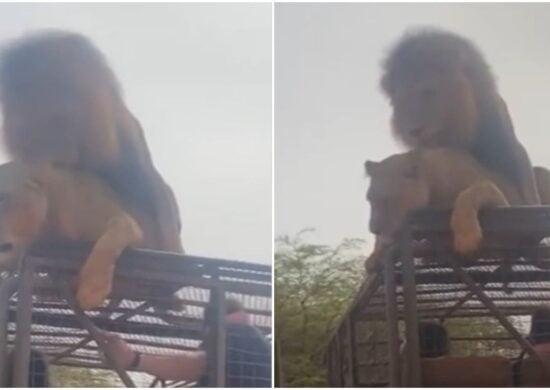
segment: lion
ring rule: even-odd
[[[380,162],[366,161],[365,166],[366,173],[371,179],[366,199],[371,203],[370,230],[376,237],[374,253],[368,258],[365,264],[368,272],[374,270],[378,265],[379,254],[393,241],[405,223],[408,214],[412,211],[425,208],[452,209],[450,227],[453,234],[453,248],[459,255],[469,255],[479,248],[483,235],[478,218],[479,209],[486,207],[518,205],[522,204],[522,197],[519,190],[504,177],[485,168],[466,152],[450,148],[424,148],[404,153],[393,155]]]
[[[117,78],[101,52],[85,37],[80,34],[62,31],[41,31],[15,40],[3,49],[0,64],[0,99],[3,117],[2,133],[7,152],[13,160],[39,164],[56,164],[95,175],[105,183],[128,205],[147,215],[158,226],[154,230],[162,250],[184,253],[180,237],[181,227],[177,203],[171,188],[166,184],[154,165],[140,124],[125,105]]]
[[[458,149],[468,152],[483,166],[507,179],[520,190],[521,204],[536,205],[540,202],[529,156],[515,134],[513,124],[504,101],[498,91],[494,76],[480,51],[468,40],[452,33],[435,29],[426,29],[406,34],[393,48],[383,62],[382,89],[389,99],[393,110],[391,122],[394,136],[406,146],[412,149],[422,147],[445,147]]]
[[[93,242],[93,248],[81,269],[78,276],[77,299],[81,307],[86,310],[99,306],[111,292],[116,261],[126,247],[160,250],[164,245],[156,233],[156,221],[146,213],[126,205],[118,194],[93,174],[87,174],[75,169],[52,165],[39,165],[20,162],[11,162],[0,166],[0,268],[5,269],[12,269],[17,266],[17,260],[32,243],[42,240],[57,241]]]

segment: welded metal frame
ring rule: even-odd
[[[58,362],[93,340],[97,345],[97,349],[104,354],[111,368],[115,370],[126,387],[136,387],[126,370],[121,367],[116,367],[97,324],[102,320],[96,317],[92,320],[78,306],[67,275],[77,271],[88,249],[80,246],[55,249],[50,247],[34,248],[28,255],[21,259],[19,275],[3,280],[0,284],[0,370],[4,368],[7,352],[7,325],[10,320],[15,322],[13,385],[20,387],[27,387],[31,341],[31,328],[33,312],[33,293],[40,294],[35,283],[38,279],[36,274],[47,272],[50,280],[57,288],[59,296],[65,300],[81,327],[87,331],[87,335],[51,359],[51,363]],[[139,274],[142,278],[146,275],[153,280],[161,281],[165,279],[173,281],[179,277],[184,279],[186,286],[196,286],[210,290],[210,305],[214,307],[212,321],[214,331],[210,333],[214,340],[208,343],[209,347],[207,367],[211,387],[225,387],[225,374],[226,362],[224,317],[226,292],[235,292],[271,298],[270,273],[270,267],[257,264],[178,255],[162,252],[129,250],[124,253],[117,266],[117,271],[127,276]],[[145,302],[139,306],[126,312],[111,322],[125,321],[147,309],[149,304]],[[9,311],[8,302],[17,289],[17,307],[14,319]],[[255,284],[242,280],[248,275],[238,269],[250,269],[252,273],[248,276],[266,283]],[[166,259],[160,263],[151,265],[150,257]],[[156,380],[151,385],[166,385],[166,381]],[[225,275],[242,279],[234,282]]]
[[[483,289],[492,282],[491,291],[504,291],[505,287],[494,288],[494,283],[499,283],[498,275],[467,269],[453,255],[449,245],[449,210],[426,210],[413,215],[404,233],[396,244],[394,254],[383,253],[383,266],[380,272],[368,276],[335,331],[331,334],[327,348],[328,379],[332,386],[350,387],[350,383],[342,379],[343,356],[336,346],[341,345],[341,328],[365,321],[386,320],[388,361],[389,370],[386,383],[370,383],[369,386],[418,387],[422,386],[418,333],[418,320],[423,317],[438,319],[442,322],[447,318],[494,317],[508,331],[509,339],[517,342],[523,351],[542,361],[532,346],[515,328],[505,316],[510,315],[528,314],[530,309],[520,307],[522,301],[518,298],[518,304],[509,308],[497,307],[498,298],[490,298]],[[484,232],[492,233],[523,234],[528,233],[550,237],[550,207],[515,207],[485,210],[480,213],[480,220]],[[508,273],[512,282],[532,283],[533,294],[537,291],[536,283],[550,281],[549,263],[550,247],[535,246],[517,248],[503,241],[501,245],[484,248],[481,256],[498,256],[509,259],[524,258],[517,264],[543,266],[538,270],[522,270]],[[465,294],[454,298],[440,298],[432,302],[454,302],[451,306],[432,314],[417,307],[417,283],[441,285],[459,283],[466,286],[457,290]],[[416,270],[431,266],[415,265],[415,258],[430,259],[438,258],[453,270],[452,274],[419,274]],[[417,246],[417,240],[425,235],[442,238],[435,240],[435,250]],[[463,309],[464,304],[473,298],[480,302],[484,309]],[[405,348],[400,348],[399,324],[403,324]],[[358,378],[358,371],[363,368],[358,364],[352,366],[352,377]],[[364,348],[364,342],[354,345],[352,355],[357,355],[360,348]],[[433,297],[451,290],[435,289]],[[545,371],[550,375],[550,365],[544,360]],[[353,386],[364,386],[358,379],[354,379]],[[428,302],[423,291],[423,305]],[[377,277],[382,280],[380,284],[374,283]],[[379,308],[381,301],[384,305],[383,310]],[[405,366],[407,375],[403,375]]]
[[[9,384],[6,383],[7,373],[8,337],[8,324],[9,320],[8,311],[8,303],[10,298],[16,292],[18,285],[18,276],[10,276],[0,282],[0,387],[5,387]]]

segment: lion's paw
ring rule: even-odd
[[[467,229],[462,229],[458,231],[454,231],[454,249],[458,254],[462,255],[466,255],[471,254],[477,250],[480,246],[483,236],[481,229],[478,225],[474,225]]]
[[[461,255],[469,255],[476,251],[480,246],[483,236],[481,228],[477,220],[477,218],[469,216],[457,214],[455,213],[451,219],[451,226],[454,236],[454,243],[453,243],[455,252]]]
[[[80,306],[84,310],[89,310],[100,306],[112,291],[112,278],[113,272],[103,269],[99,269],[97,270],[92,267],[85,267],[81,271],[79,277],[77,296],[77,300]]]

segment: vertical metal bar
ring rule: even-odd
[[[225,387],[226,381],[226,336],[225,317],[226,313],[225,290],[221,288],[217,288],[218,300],[218,308],[217,315],[218,319],[217,332],[217,359],[218,363],[217,372],[217,381],[220,387]]]
[[[336,333],[334,338],[335,340],[335,351],[336,359],[337,363],[335,367],[336,369],[335,375],[336,381],[336,387],[343,387],[342,373],[342,369],[343,365],[341,351],[341,346],[339,334],[339,328]]]
[[[344,387],[350,387],[349,383],[351,379],[349,375],[351,372],[351,362],[349,358],[349,349],[347,345],[346,329],[345,329],[348,319],[347,317],[343,323],[338,332],[338,336],[340,339],[343,366],[342,369],[342,379]]]
[[[334,378],[334,365],[335,367],[334,358],[334,352],[333,341],[331,341],[329,345],[328,352],[328,381],[329,387],[334,387],[336,386]]]
[[[17,301],[16,328],[16,335],[14,349],[13,387],[29,387],[28,376],[30,361],[31,339],[32,302],[34,266],[29,258],[24,257],[21,261],[21,268],[18,286]]]
[[[333,387],[341,387],[342,385],[340,381],[340,373],[341,363],[338,351],[339,351],[338,344],[338,340],[335,334],[334,336],[333,347],[333,351],[332,349],[334,359],[333,362],[334,363],[333,370]]]
[[[350,387],[356,387],[356,370],[355,347],[355,341],[354,322],[351,315],[345,320],[345,324],[347,339],[347,346],[348,344],[347,355],[348,365],[347,380]]]
[[[285,387],[284,369],[283,364],[284,364],[280,340],[276,337],[274,341],[275,347],[275,387]],[[330,375],[330,359],[329,361],[329,377]]]
[[[421,387],[421,374],[420,351],[418,328],[418,318],[414,260],[412,246],[413,243],[409,227],[407,227],[402,238],[402,274],[404,302],[404,314],[406,338],[407,381],[404,385],[412,387]]]
[[[210,366],[211,372],[209,373],[212,387],[225,387],[226,372],[226,350],[225,305],[225,291],[222,287],[211,288],[210,304],[212,308],[211,335],[209,340],[211,353],[208,354],[210,359],[212,359]]]
[[[7,349],[8,345],[7,338],[7,329],[9,318],[8,316],[9,312],[9,300],[16,290],[18,278],[13,276],[4,280],[0,285],[0,387],[5,387],[9,385],[6,382],[7,375],[6,371],[7,365]]]
[[[345,350],[345,339],[343,335],[343,327],[341,326],[337,334],[339,341],[339,353],[342,364],[341,371],[341,386],[346,387],[346,371],[344,370],[346,366],[345,365],[346,361]]]
[[[388,333],[388,337],[389,373],[390,387],[401,387],[401,381],[400,350],[399,342],[398,319],[395,274],[395,262],[393,257],[385,259],[383,266],[384,268],[384,288],[386,304],[386,318]]]

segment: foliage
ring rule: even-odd
[[[469,356],[473,355],[480,356],[484,355],[499,356],[507,356],[511,358],[518,356],[518,345],[516,341],[510,339],[510,334],[495,318],[486,317],[482,318],[454,318],[446,321],[446,327],[450,337],[464,337],[479,338],[480,340],[474,340],[466,342],[460,342],[456,341],[451,344],[451,354],[461,356]],[[516,317],[508,317],[508,319],[517,330],[523,327],[520,319]]]
[[[326,386],[326,375],[321,363],[325,345],[331,332],[344,312],[363,277],[363,269],[362,240],[345,240],[335,248],[309,243],[302,238],[309,230],[304,230],[295,237],[282,236],[276,239],[275,264],[275,319],[276,339],[280,348],[280,355],[284,386]]]
[[[111,371],[97,369],[51,365],[50,370],[50,379],[52,387],[101,387],[99,388],[118,386],[119,381],[117,375]]]
[[[310,243],[303,238],[307,231],[303,231],[294,237],[283,236],[276,239],[275,264],[275,337],[277,349],[278,386],[295,387],[319,387],[327,385],[326,374],[322,362],[324,349],[332,331],[349,305],[363,277],[363,256],[361,250],[364,246],[362,240],[345,240],[335,248]],[[518,344],[509,338],[509,334],[495,318],[450,318],[444,322],[451,340],[451,354],[455,356],[486,355],[496,355],[514,358],[518,356]],[[365,338],[375,330],[378,336],[385,340],[385,322],[361,323],[362,327],[356,330],[357,341],[366,342]],[[382,348],[374,354],[362,355],[356,357],[363,363],[377,363],[379,359],[387,361],[386,349]],[[526,318],[510,317],[508,318],[517,329],[525,328]],[[387,370],[383,370],[379,383],[387,379]],[[371,370],[369,379],[376,381]]]

